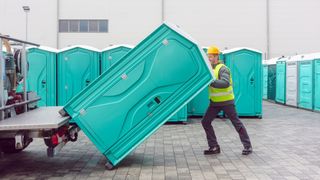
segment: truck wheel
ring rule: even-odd
[[[1,151],[7,154],[19,153],[20,152],[28,146],[32,140],[32,139],[26,143],[25,144],[23,148],[21,149],[16,149],[15,146],[15,139],[13,138],[9,138],[11,139],[1,139],[0,141]]]

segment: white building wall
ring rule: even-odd
[[[124,0],[89,1],[85,0],[70,0],[66,1],[60,1],[60,19],[109,19],[109,33],[59,33],[59,47],[64,47],[76,44],[84,44],[93,46],[101,49],[113,44],[136,44],[155,29],[161,22],[161,8],[160,10],[161,1],[139,0],[134,1]],[[77,3],[77,7],[73,5]]]
[[[266,51],[266,5],[265,1],[259,0],[225,0],[221,1],[205,0],[190,1],[180,0],[175,0],[173,1],[167,0],[165,4],[165,18],[169,21],[176,23],[188,32],[204,46],[217,45],[222,49],[242,46],[253,47],[264,52]]]
[[[0,0],[0,33],[23,39],[25,38],[25,14],[22,9],[22,5],[29,5],[31,9],[29,16],[29,36],[28,40],[48,46],[61,48],[76,44],[83,44],[102,49],[111,44],[137,44],[162,23],[162,0],[89,0]],[[217,45],[222,49],[243,46],[251,47],[266,52],[267,48],[267,17],[266,8],[267,0],[187,0],[164,0],[164,20],[177,24],[197,40],[202,46]],[[270,14],[270,57],[300,53],[308,53],[320,51],[320,47],[317,42],[320,38],[320,10],[320,0],[269,0]],[[109,19],[109,33],[57,33],[58,27],[58,19]]]
[[[276,57],[282,55],[291,55],[305,53],[320,52],[320,47],[319,43],[320,37],[320,0],[270,0],[270,49],[272,57]]]
[[[51,47],[56,47],[57,24],[57,5],[56,1],[52,0],[0,0],[0,34],[6,34],[19,39],[25,40],[26,36],[26,15],[21,6],[29,5],[31,10],[28,14],[28,40],[43,45]]]

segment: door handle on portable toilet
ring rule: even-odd
[[[250,83],[251,85],[254,84],[254,78],[252,76],[250,79]]]
[[[86,85],[87,87],[90,82],[90,80],[86,80]]]
[[[43,79],[41,83],[43,88],[44,86],[45,88],[46,81],[44,80]]]
[[[152,108],[154,105],[162,103],[161,102],[160,97],[156,97],[150,102],[149,102],[147,106],[150,108]]]

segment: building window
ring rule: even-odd
[[[89,32],[98,32],[98,21],[96,20],[91,20],[89,23]]]
[[[59,20],[59,32],[64,33],[74,33],[78,32],[85,33],[107,33],[109,28],[108,25],[108,20],[78,20],[74,19],[70,20],[62,19],[64,20]]]
[[[59,23],[59,32],[68,32],[69,31],[68,22],[67,20],[60,20]]]
[[[69,23],[69,32],[79,32],[79,21],[77,20],[70,20]]]
[[[88,20],[80,20],[80,32],[88,32]]]
[[[108,32],[108,20],[99,20],[99,32]]]

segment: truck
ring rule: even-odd
[[[70,117],[68,116],[63,117],[57,112],[63,108],[58,106],[46,107],[37,107],[36,102],[40,100],[36,93],[31,91],[27,92],[26,88],[27,70],[27,46],[34,46],[38,48],[39,44],[17,39],[4,35],[0,35],[0,45],[5,47],[5,53],[1,48],[0,55],[0,129],[0,155],[3,156],[10,153],[18,153],[22,151],[33,141],[33,138],[42,138],[47,148],[47,156],[52,157],[57,154],[66,143],[70,141],[73,142],[77,140],[79,128],[76,124],[70,122]],[[22,93],[16,91],[19,82],[23,84],[23,89]],[[14,45],[18,47],[13,52],[11,45]]]

